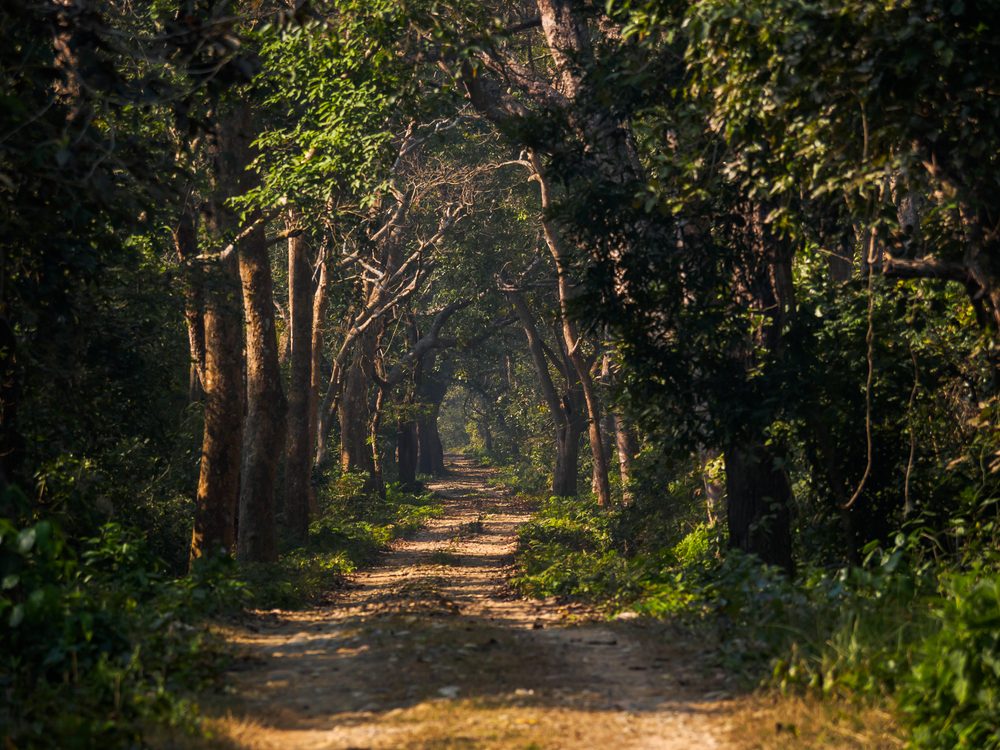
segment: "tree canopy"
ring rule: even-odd
[[[447,471],[445,454],[464,451],[502,469],[511,488],[551,499],[522,540],[521,590],[641,602],[653,614],[677,616],[680,600],[714,608],[737,574],[799,596],[848,597],[860,623],[865,575],[906,575],[894,604],[941,612],[908,634],[876,690],[898,696],[916,747],[997,747],[996,673],[934,672],[915,652],[995,663],[997,625],[964,621],[963,596],[984,596],[984,618],[997,617],[997,539],[1000,292],[1000,4],[965,0],[709,1],[624,0],[450,1],[29,0],[0,8],[0,221],[3,227],[0,286],[0,678],[11,705],[0,716],[13,747],[57,745],[78,730],[123,745],[170,710],[142,704],[150,674],[127,660],[155,625],[125,612],[151,603],[195,619],[208,610],[182,592],[269,590],[261,581],[334,565],[315,547],[360,534],[377,550],[386,512]],[[130,708],[101,730],[102,697],[126,678]],[[48,731],[45,712],[65,698],[82,719]],[[601,530],[578,549],[550,529],[562,523]],[[990,647],[948,641],[964,627],[977,628]],[[787,639],[769,655],[792,676]],[[760,600],[748,600],[734,622],[752,621]],[[98,698],[79,698],[92,678]]]

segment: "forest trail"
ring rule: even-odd
[[[217,748],[292,749],[512,748],[546,750],[563,748],[678,749],[728,747],[730,701],[721,689],[723,677],[698,662],[698,645],[661,625],[637,620],[603,621],[585,607],[517,598],[506,585],[518,526],[530,518],[530,507],[489,483],[490,471],[454,455],[449,464],[450,476],[429,486],[445,499],[445,512],[414,537],[398,543],[377,568],[357,574],[328,606],[307,611],[261,613],[227,633],[244,654],[226,680],[233,690],[210,721]]]

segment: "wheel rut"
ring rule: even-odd
[[[227,676],[228,696],[208,709],[215,748],[354,749],[532,748],[539,750],[571,748],[666,749],[727,747],[731,702],[724,691],[724,676],[707,667],[690,638],[661,624],[634,620],[608,622],[586,607],[518,598],[507,586],[518,527],[530,518],[530,505],[488,484],[491,472],[462,457],[451,456],[448,477],[429,486],[444,499],[445,512],[414,537],[397,543],[376,568],[356,574],[328,606],[304,611],[258,613],[226,632],[243,656]]]

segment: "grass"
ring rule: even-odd
[[[356,568],[373,563],[394,539],[411,534],[442,510],[439,501],[431,495],[406,495],[391,486],[385,498],[357,495],[348,476],[330,484],[322,496],[322,514],[311,525],[306,547],[287,550],[276,564],[237,567],[231,560],[205,561],[193,574],[177,578],[153,555],[143,535],[117,524],[104,524],[93,539],[71,540],[55,523],[44,520],[21,526],[0,518],[0,691],[0,734],[11,748],[142,747],[150,735],[188,737],[201,731],[198,704],[191,698],[218,679],[228,661],[228,648],[208,631],[207,619],[249,608],[297,607],[319,601]]]
[[[734,712],[729,716],[730,730],[727,739],[738,750],[899,750],[905,746],[898,724],[891,709],[883,705],[852,701],[846,698],[820,699],[814,696],[785,694],[772,690],[761,691],[735,703]]]
[[[616,512],[600,512],[591,501],[551,498],[521,531],[514,584],[524,595],[571,597],[586,600],[612,613],[627,610],[683,623],[714,648],[719,666],[742,677],[747,686],[763,685],[783,691],[787,697],[776,703],[794,718],[782,719],[772,710],[752,747],[900,747],[904,734],[914,748],[1000,748],[1000,619],[1000,575],[994,562],[943,563],[927,553],[926,530],[898,536],[886,547],[869,546],[864,564],[835,570],[803,563],[795,580],[733,551],[722,552],[716,531],[701,525],[671,545],[661,541],[624,554],[617,542]],[[825,708],[811,720],[807,716],[817,705]],[[855,714],[864,719],[858,725],[844,718]]]
[[[295,608],[322,601],[323,597],[342,584],[346,577],[361,567],[372,565],[394,540],[410,536],[443,511],[440,500],[431,493],[412,495],[390,485],[385,497],[350,494],[354,486],[350,478],[333,483],[321,500],[322,513],[310,526],[306,547],[287,551],[277,563],[250,567],[243,571],[252,606],[256,608]]]
[[[428,558],[430,563],[434,565],[451,566],[459,566],[461,563],[461,558],[458,554],[445,550],[435,550]]]

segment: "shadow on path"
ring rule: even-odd
[[[605,622],[584,606],[519,599],[506,587],[518,526],[530,518],[531,504],[488,485],[491,472],[462,457],[449,456],[450,476],[429,486],[445,500],[445,513],[410,540],[400,541],[377,568],[357,574],[331,605],[309,611],[261,613],[228,633],[245,655],[226,679],[232,694],[213,703],[211,725],[219,748],[545,748],[723,748],[729,707],[722,674],[708,673],[690,639],[660,624],[640,620]]]

